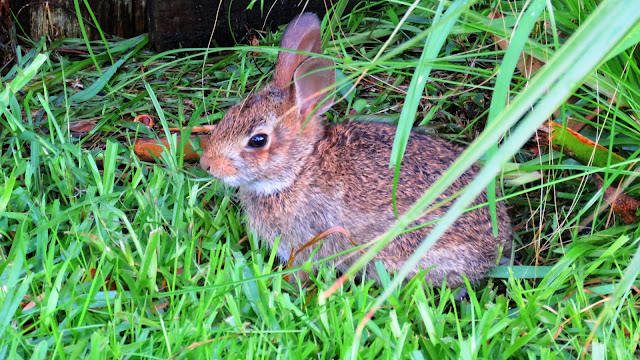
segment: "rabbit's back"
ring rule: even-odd
[[[359,245],[372,240],[386,231],[395,220],[392,204],[393,169],[388,164],[396,127],[387,124],[352,122],[326,126],[324,137],[316,145],[313,152],[299,174],[296,182],[288,189],[272,196],[257,197],[253,194],[240,192],[252,225],[265,240],[281,236],[279,255],[286,260],[292,249],[299,249],[314,236],[331,229],[344,228]],[[463,283],[460,275],[464,274],[473,281],[479,280],[495,264],[497,245],[502,244],[509,250],[510,225],[499,221],[508,219],[504,205],[501,201],[497,206],[499,237],[493,237],[489,211],[486,206],[463,214],[427,254],[421,264],[423,268],[434,266],[427,277],[439,283],[446,273],[450,284],[455,286]],[[411,133],[402,163],[397,193],[397,206],[400,214],[407,210],[433,182],[437,180],[459,154],[458,148],[443,140],[423,134]],[[377,257],[391,271],[399,269],[433,226],[429,226],[404,234],[393,240]],[[317,253],[317,257],[327,257],[354,247],[344,235],[335,234],[328,237]],[[466,186],[479,170],[475,165],[454,183],[437,201],[443,201]],[[441,207],[432,209],[412,225],[418,225],[439,219],[446,211],[448,203]],[[356,257],[342,257],[337,266],[343,269],[350,265]],[[310,248],[298,256],[295,263],[300,264],[312,253]],[[474,206],[487,201],[485,192],[474,202]],[[368,275],[378,278],[371,265]]]

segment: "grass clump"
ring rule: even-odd
[[[327,54],[337,60],[342,81],[358,85],[328,115],[330,121],[358,120],[395,122],[401,130],[414,127],[465,145],[486,148],[476,153],[486,165],[506,152],[513,153],[499,180],[514,220],[514,266],[498,266],[485,286],[469,288],[469,298],[456,302],[452,291],[438,284],[433,288],[417,277],[400,288],[392,287],[392,277],[383,277],[383,285],[350,280],[326,300],[319,295],[337,280],[334,270],[322,264],[310,287],[287,283],[275,255],[248,232],[232,189],[224,188],[195,165],[184,162],[182,146],[174,141],[157,164],[141,162],[132,151],[135,139],[165,135],[170,127],[185,127],[184,136],[195,126],[215,123],[229,106],[268,80],[281,31],[261,33],[260,48],[178,50],[156,55],[145,50],[146,37],[90,42],[68,39],[49,44],[42,41],[19,50],[15,66],[3,73],[0,108],[0,358],[274,358],[578,358],[637,358],[640,329],[637,315],[640,230],[636,223],[624,224],[608,212],[604,193],[590,178],[598,172],[607,186],[619,186],[621,176],[634,177],[640,139],[637,120],[638,98],[637,11],[628,10],[625,18],[598,18],[614,30],[630,23],[632,29],[610,48],[596,47],[599,34],[588,16],[616,12],[613,0],[603,2],[562,0],[543,3],[529,29],[516,27],[538,2],[455,3],[460,7],[449,14],[450,4],[424,0],[413,4],[389,3],[362,5],[325,23]],[[588,125],[580,133],[626,159],[603,167],[579,162],[529,136],[559,106],[552,118],[561,124],[576,120]],[[571,83],[570,100],[534,97],[528,105],[517,97],[520,93],[553,88],[554,83],[531,78],[516,65],[522,51],[497,48],[496,36],[520,45],[523,51],[557,69],[564,64],[553,55],[595,56],[593,67],[571,62],[565,72],[585,74]],[[424,89],[410,84],[422,62],[430,64]],[[585,54],[568,38],[592,35],[592,53]],[[139,114],[151,114],[159,124],[157,133],[132,120]],[[424,57],[425,39],[438,35],[441,44]],[[640,189],[634,180],[622,192],[637,199]],[[450,28],[438,25],[438,6],[442,6],[442,21],[454,20]],[[376,300],[381,306],[369,321],[364,322]],[[517,121],[529,109],[537,121]],[[491,148],[507,132],[507,147]],[[415,99],[415,108],[403,115],[409,99]],[[460,166],[473,164],[473,156],[465,157]],[[497,9],[504,17],[488,19]],[[500,90],[503,102],[492,104]],[[490,133],[482,129],[511,129]]]

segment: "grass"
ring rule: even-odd
[[[191,127],[213,123],[245,94],[268,81],[281,31],[260,33],[260,48],[242,46],[232,49],[184,49],[156,55],[145,50],[145,37],[90,42],[83,39],[32,42],[18,51],[14,67],[2,73],[0,137],[0,358],[358,358],[466,359],[487,358],[638,358],[640,334],[638,275],[640,267],[638,222],[625,225],[604,206],[604,196],[590,178],[599,173],[610,186],[618,186],[620,173],[633,176],[640,146],[639,103],[640,73],[637,48],[639,17],[628,4],[624,13],[615,13],[625,1],[553,0],[533,23],[521,17],[547,1],[486,3],[458,1],[443,6],[439,22],[436,18],[438,0],[412,3],[384,2],[377,9],[364,4],[332,21],[326,40],[327,55],[337,60],[341,79],[356,86],[329,114],[329,121],[355,120],[396,122],[402,132],[414,127],[471,148],[457,163],[460,170],[479,157],[488,173],[471,190],[483,189],[507,158],[498,180],[513,219],[515,266],[498,266],[486,284],[469,288],[469,297],[459,302],[446,286],[430,286],[417,278],[395,288],[392,276],[382,276],[382,285],[350,279],[329,297],[323,297],[339,275],[323,264],[309,287],[288,283],[272,249],[264,248],[246,227],[234,190],[220,185],[196,165],[184,162],[182,147],[174,142],[157,164],[141,162],[132,152],[136,138],[164,136],[171,126]],[[628,160],[603,167],[580,163],[530,136],[549,115],[560,124],[570,118],[588,124],[580,133]],[[515,65],[522,49],[550,65],[530,80]],[[151,114],[159,124],[154,132],[132,120],[139,114]],[[510,38],[512,49],[499,50],[492,35]],[[638,183],[631,182],[624,193],[640,198]],[[491,21],[486,16],[498,7],[505,17]],[[425,84],[412,83],[415,74],[429,75]],[[456,177],[453,171],[436,185],[443,186]],[[625,38],[620,28],[636,26]],[[620,36],[620,46],[608,39],[614,36]],[[493,146],[507,133],[498,150]],[[369,320],[371,307],[379,307]]]

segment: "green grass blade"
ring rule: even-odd
[[[119,68],[124,64],[128,57],[125,57],[120,59],[113,65],[108,68],[104,73],[100,72],[100,76],[95,82],[85,89],[70,96],[68,101],[75,102],[81,102],[86,101],[92,98],[102,91]]]
[[[24,221],[17,231],[10,256],[11,262],[0,275],[0,279],[2,279],[2,285],[0,291],[0,339],[2,339],[7,328],[10,324],[28,289],[33,278],[33,275],[23,276],[25,269],[26,244],[28,236],[25,230]]]
[[[163,234],[163,229],[159,228],[152,231],[149,235],[149,240],[146,245],[144,253],[142,257],[138,275],[143,283],[147,286],[150,292],[153,293],[156,291],[156,280],[158,259],[157,258],[157,250],[159,242]]]
[[[631,289],[637,281],[640,273],[640,247],[638,247],[633,257],[631,262],[625,270],[623,277],[619,283],[617,284],[613,293],[606,302],[604,308],[599,315],[589,335],[589,339],[592,339],[596,336],[596,332],[600,331],[600,327],[608,317],[611,317],[610,321],[612,325],[616,323],[619,315],[618,310],[613,314],[614,309],[622,307],[629,296]],[[637,244],[640,240],[639,238],[635,240]]]
[[[395,167],[394,174],[392,198],[394,212],[398,217],[396,199],[396,194],[399,178],[401,164],[415,119],[416,111],[421,100],[424,89],[430,73],[433,66],[431,61],[437,57],[446,39],[461,13],[462,9],[469,7],[473,1],[467,0],[456,0],[449,5],[444,15],[441,15],[444,8],[445,0],[439,2],[432,25],[436,30],[430,34],[426,41],[418,64],[413,75],[401,114],[395,136],[390,158],[390,167]],[[441,16],[445,17],[440,25]],[[411,13],[406,12],[405,18]]]
[[[519,20],[501,64],[492,96],[487,123],[489,124],[495,120],[496,116],[504,110],[507,104],[509,92],[513,75],[525,45],[533,28],[546,5],[546,0],[534,0],[526,5],[525,10]],[[492,180],[487,187],[487,194],[493,228],[494,236],[497,236],[497,219],[495,202],[496,196],[495,180]],[[490,159],[497,150],[497,144],[491,147],[487,153],[487,157]]]
[[[604,61],[607,61],[617,56],[624,51],[630,48],[635,47],[640,43],[640,21],[635,27],[630,30],[624,38],[615,48],[605,59]]]
[[[9,105],[10,96],[16,93],[35,77],[43,64],[48,60],[48,56],[45,54],[38,54],[34,60],[17,76],[12,81],[6,85],[5,89],[0,94],[0,107],[2,108],[2,112],[6,112]]]

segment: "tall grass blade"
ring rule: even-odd
[[[6,266],[0,276],[1,283],[0,286],[0,339],[2,339],[6,330],[14,316],[28,289],[31,281],[33,279],[33,275],[24,276],[25,271],[24,267],[25,263],[26,251],[25,246],[28,238],[25,227],[25,221],[18,228],[14,240],[12,249],[8,261],[12,262]]]
[[[5,88],[0,95],[0,107],[4,113],[9,105],[10,95],[14,94],[24,87],[24,86],[36,76],[40,68],[48,58],[48,55],[44,54],[38,54],[34,60],[13,80],[7,84]]]
[[[418,64],[411,80],[403,108],[401,112],[391,153],[390,162],[390,167],[395,167],[394,172],[392,199],[394,212],[398,217],[396,199],[396,195],[400,172],[401,164],[415,119],[416,112],[421,99],[428,77],[434,65],[430,62],[437,57],[448,35],[458,19],[462,9],[470,6],[471,1],[467,0],[456,0],[450,5],[444,15],[444,20],[441,19],[445,1],[441,0],[435,14],[432,27],[437,28],[428,37],[426,41]],[[405,18],[411,13],[406,12]]]
[[[509,42],[509,46],[505,54],[501,64],[492,96],[487,123],[488,124],[494,121],[498,114],[505,110],[507,102],[512,78],[518,62],[519,61],[526,42],[533,28],[546,5],[546,0],[535,0],[529,3],[519,19],[517,27],[514,31],[513,35]],[[496,197],[495,180],[492,180],[487,187],[487,194],[494,234],[497,237],[497,219],[495,201]],[[497,150],[497,143],[488,150],[487,157],[490,159]]]
[[[616,286],[614,291],[606,302],[604,308],[599,315],[589,335],[589,339],[587,343],[593,339],[600,330],[600,327],[608,317],[612,326],[616,324],[619,313],[611,314],[611,312],[617,307],[622,307],[629,295],[631,289],[637,280],[640,273],[640,247],[638,247],[620,282]],[[640,238],[635,240],[636,243],[640,242]],[[582,351],[587,351],[587,347]],[[597,343],[594,342],[594,348]]]

